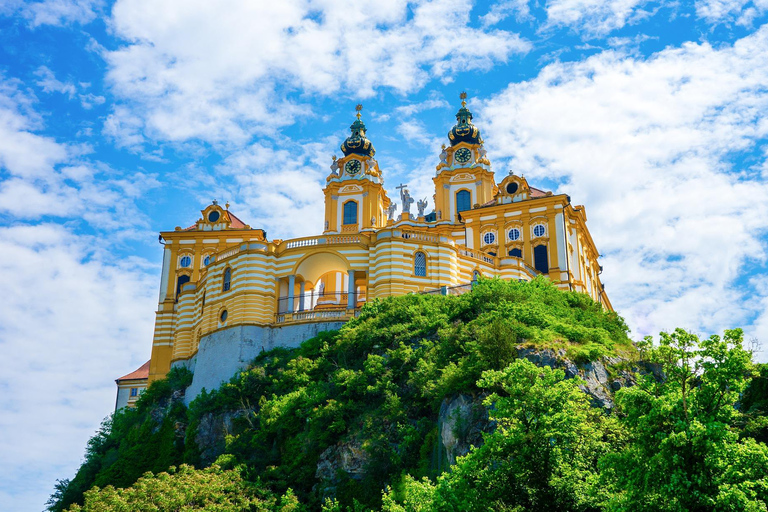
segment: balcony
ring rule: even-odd
[[[359,291],[350,298],[350,294],[346,292],[315,293],[311,292],[293,297],[279,297],[278,302],[278,312],[275,316],[275,324],[282,324],[304,322],[345,321],[357,316],[359,310],[366,301],[365,291]]]

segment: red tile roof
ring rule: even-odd
[[[246,229],[246,224],[229,210],[225,210],[223,213],[225,219],[229,216],[230,224],[229,229]],[[182,231],[191,231],[197,229],[197,224],[187,227]]]
[[[547,192],[541,190],[533,187],[530,187],[531,195],[532,198],[545,197],[547,193]]]
[[[150,365],[150,361],[148,361],[136,370],[120,378],[116,379],[117,382],[125,380],[129,380],[148,379]]]
[[[229,216],[231,221],[230,228],[231,229],[241,229],[245,228],[246,224],[243,222],[236,216],[231,212],[230,211],[226,211],[225,215]]]

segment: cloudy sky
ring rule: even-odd
[[[322,185],[354,116],[354,104],[360,103],[391,197],[398,183],[409,183],[415,196],[432,198],[431,177],[464,89],[497,174],[523,173],[534,186],[570,194],[575,204],[586,204],[589,226],[601,253],[607,292],[637,338],[679,325],[704,335],[741,325],[749,337],[768,341],[768,0],[518,0],[498,1],[304,0],[203,2],[192,0],[47,0],[41,1],[1,0],[0,5],[0,471],[0,507],[10,511],[40,511],[57,478],[73,477],[89,437],[115,405],[114,379],[139,367],[149,356],[161,261],[157,231],[192,224],[210,200],[228,201],[241,218],[278,239],[315,234],[322,230]]]

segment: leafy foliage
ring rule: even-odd
[[[649,351],[650,358],[660,364],[666,378],[660,381],[647,376],[637,387],[618,391],[616,399],[629,440],[624,449],[603,458],[602,483],[613,491],[608,510],[658,511],[691,510],[765,510],[768,503],[768,447],[752,438],[739,439],[738,425],[742,416],[734,405],[752,375],[751,355],[744,349],[741,329],[726,331],[723,338],[715,335],[703,340],[678,328],[672,334],[662,333],[659,346]]]
[[[117,489],[111,485],[104,488],[95,487],[85,492],[85,502],[84,506],[74,505],[68,510],[75,512],[109,512],[138,511],[169,512],[203,510],[221,512],[240,512],[244,511],[261,512],[299,512],[303,509],[290,491],[278,500],[273,494],[243,480],[238,470],[222,470],[219,466],[214,465],[204,470],[197,470],[185,464],[178,468],[172,467],[167,471],[154,476],[150,471],[143,475],[133,486],[123,489]]]
[[[636,377],[639,383],[616,392],[617,409],[611,413],[590,406],[578,379],[566,379],[563,372],[516,359],[518,346],[564,349],[572,360],[587,361],[609,355],[633,359],[620,370],[635,368],[637,355],[621,317],[604,311],[585,295],[561,292],[542,278],[529,283],[481,280],[470,293],[457,297],[413,295],[373,301],[338,332],[324,333],[294,349],[277,349],[263,354],[219,390],[200,395],[187,410],[175,396],[191,379],[188,373],[178,369],[146,391],[135,410],[114,415],[90,441],[85,462],[73,481],[59,481],[49,507],[61,511],[72,503],[86,503],[81,510],[166,510],[146,497],[168,494],[167,510],[243,506],[255,510],[321,510],[326,512],[510,510],[519,511],[767,510],[768,449],[761,441],[766,428],[766,369],[757,378],[738,329],[702,340],[682,330],[663,334],[657,347],[648,338],[638,347],[653,371]],[[484,402],[492,418],[484,423],[483,443],[448,469],[445,450],[436,425],[441,404],[460,394]],[[211,469],[195,470],[180,463],[201,467],[213,462],[210,449],[201,451],[197,440],[227,418],[225,452]]]
[[[153,383],[139,399],[135,409],[123,409],[105,420],[98,431],[88,442],[84,461],[73,480],[60,480],[48,504],[48,510],[55,512],[65,510],[74,503],[82,503],[84,493],[93,486],[105,486],[126,487],[132,485],[145,471],[160,472],[182,462],[183,438],[178,436],[177,425],[186,420],[186,409],[182,402],[171,400],[173,393],[181,390],[191,383],[191,372],[182,368],[176,368],[170,371],[167,378]]]

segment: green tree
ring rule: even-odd
[[[154,475],[149,471],[130,488],[119,489],[109,486],[102,489],[95,487],[85,493],[85,505],[74,505],[68,510],[75,512],[180,512],[199,510],[222,512],[239,512],[243,511],[264,512],[298,512],[303,509],[290,491],[278,500],[273,494],[243,480],[238,470],[222,470],[217,464],[203,470],[196,470],[190,466],[183,465],[178,468],[172,467],[169,471]]]
[[[486,435],[484,444],[458,460],[451,473],[443,475],[434,486],[426,479],[419,481],[406,477],[400,490],[385,493],[383,510],[390,512],[431,510],[466,511],[524,510],[529,511],[577,511],[598,510],[602,498],[592,490],[597,479],[598,458],[610,449],[610,432],[612,423],[601,410],[591,407],[585,394],[578,389],[578,381],[565,378],[564,371],[538,367],[526,360],[517,360],[502,370],[484,372],[478,386],[494,391],[484,402],[491,408],[491,416],[497,425],[495,431]]]
[[[649,357],[661,366],[665,378],[658,379],[648,376],[636,387],[620,390],[616,397],[621,420],[629,435],[629,441],[624,449],[605,457],[602,462],[602,483],[614,493],[606,508],[617,511],[726,511],[765,511],[768,503],[768,447],[750,438],[739,440],[738,424],[740,414],[734,406],[752,374],[751,354],[742,348],[742,330],[727,330],[723,337],[714,336],[701,340],[695,335],[678,328],[672,333],[663,333],[658,347],[652,349],[646,341]]]

